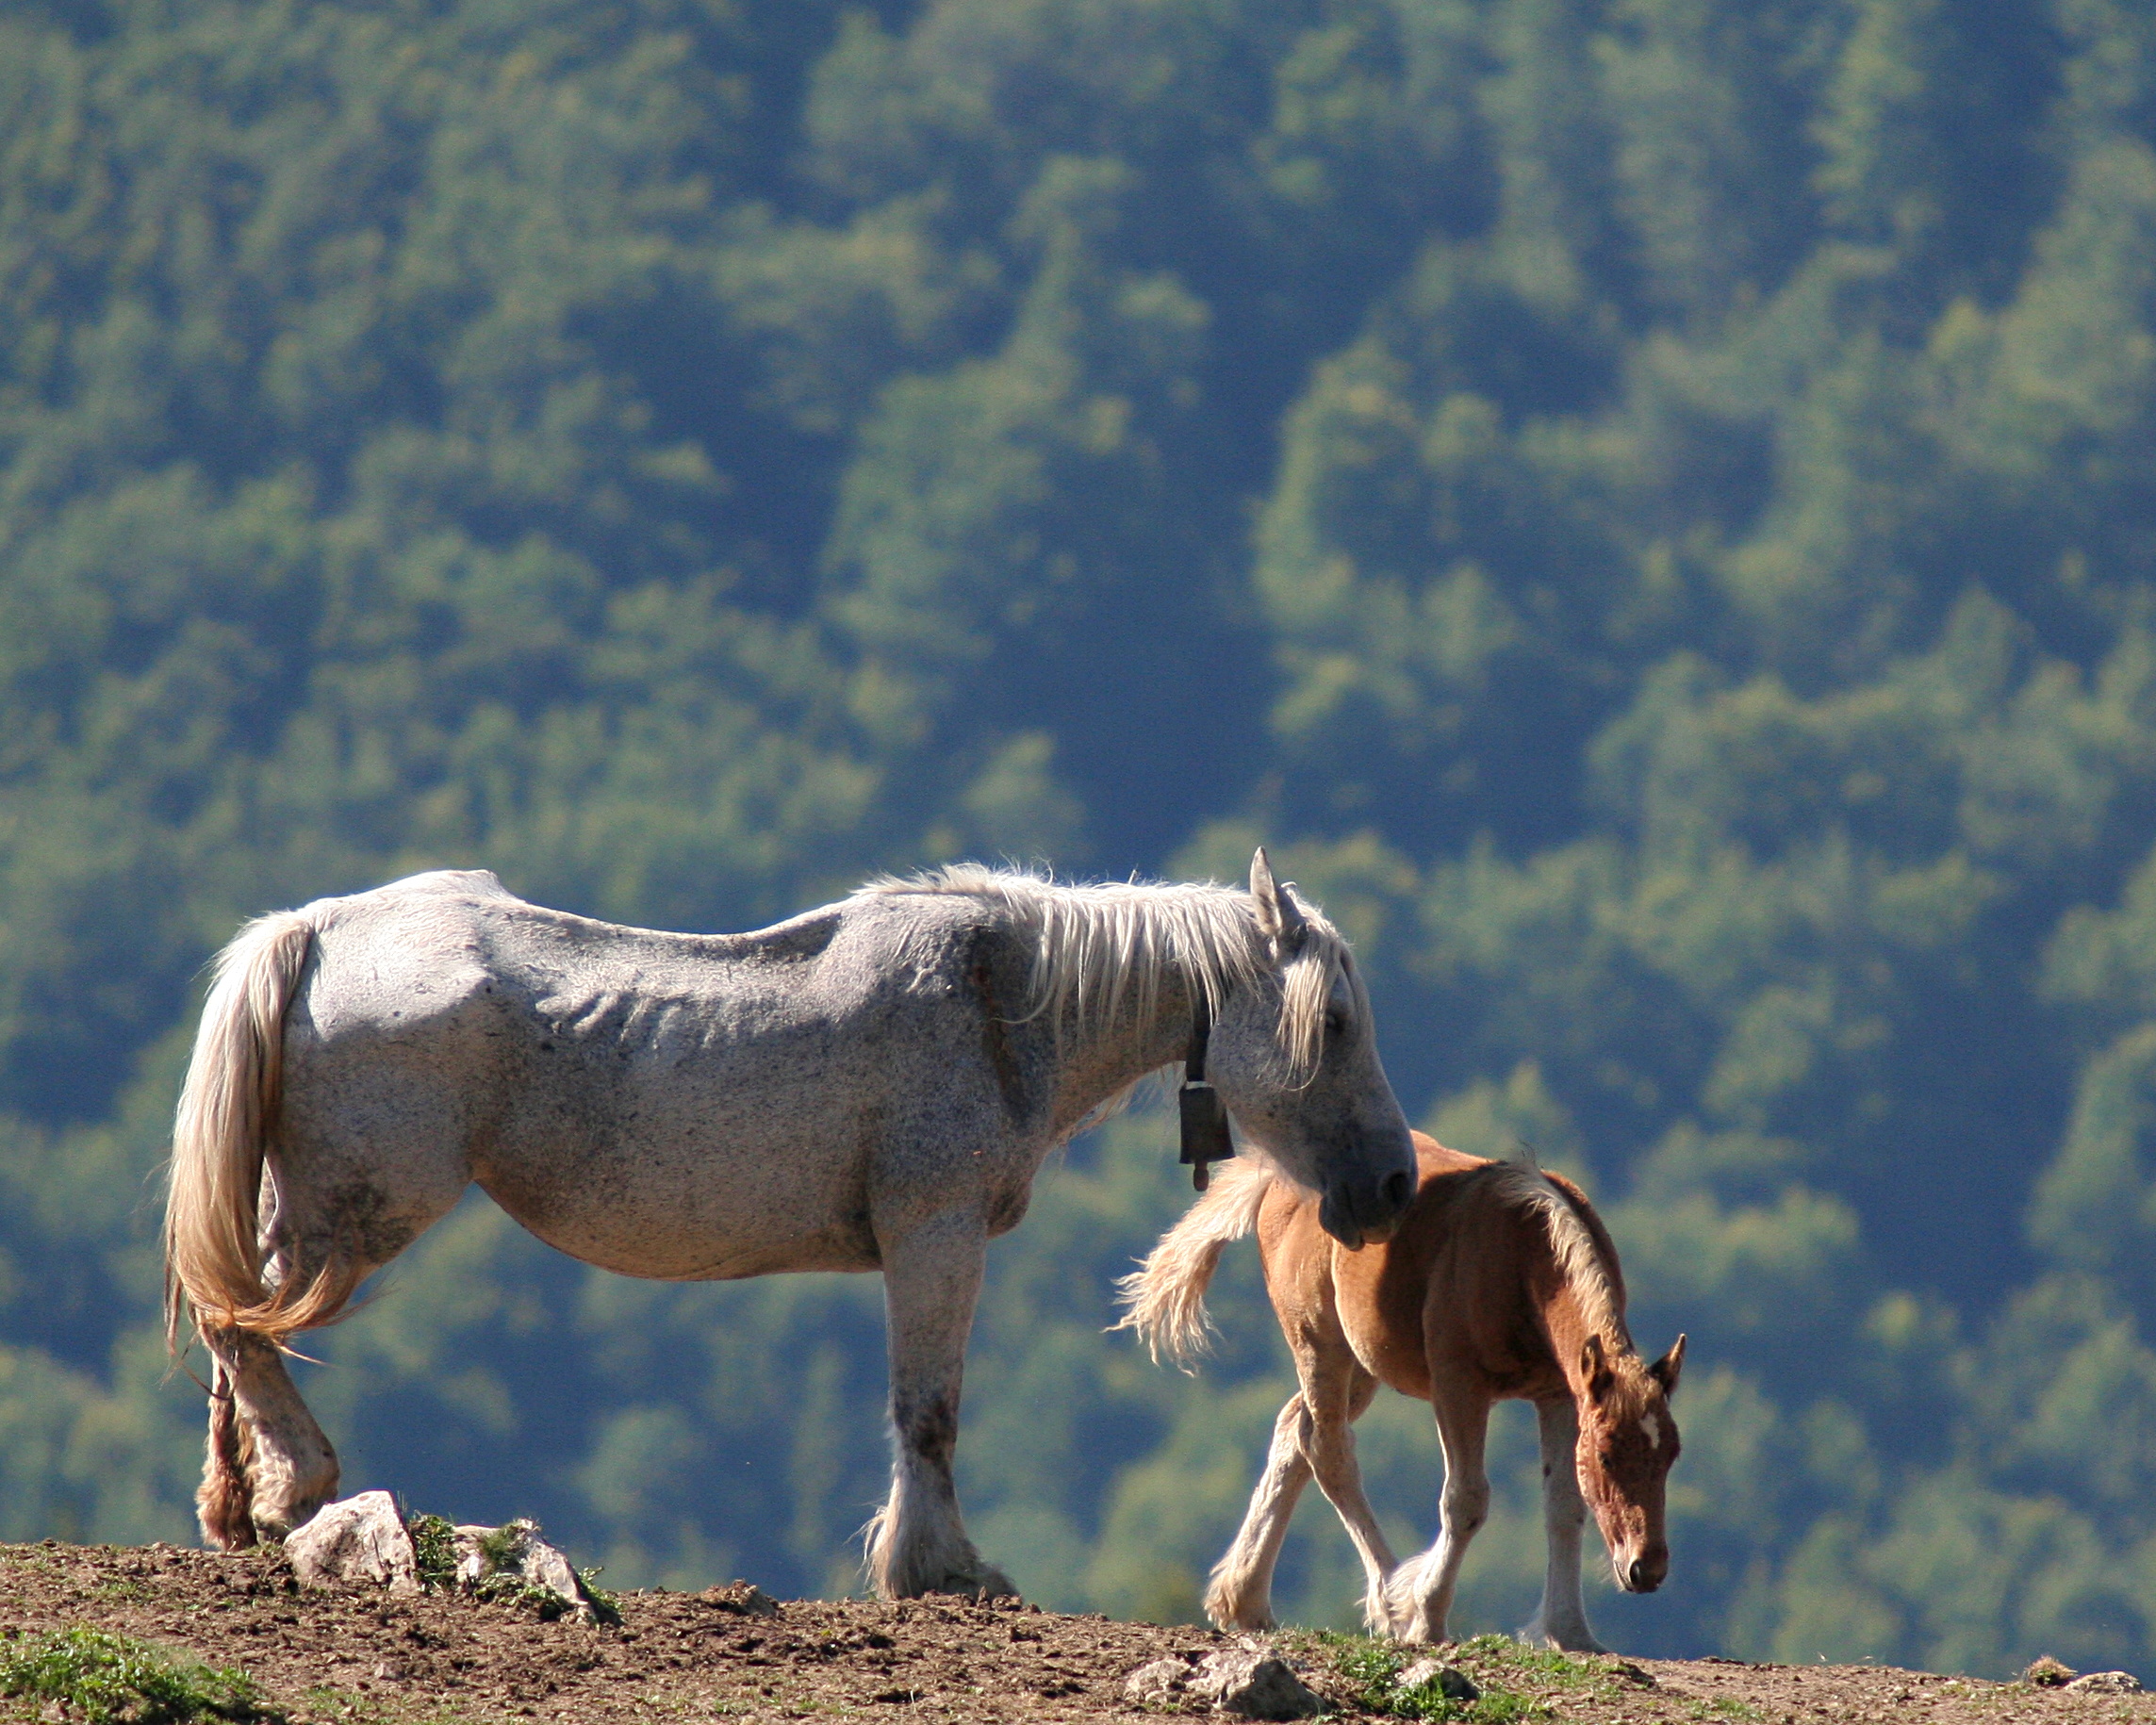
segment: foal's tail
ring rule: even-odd
[[[1119,1302],[1127,1310],[1114,1328],[1135,1328],[1157,1362],[1164,1352],[1186,1370],[1191,1359],[1208,1350],[1212,1327],[1203,1301],[1224,1247],[1250,1232],[1275,1175],[1261,1160],[1241,1155],[1212,1174],[1210,1190],[1160,1240],[1137,1272],[1119,1280]]]
[[[167,1344],[177,1354],[191,1327],[250,1330],[281,1346],[291,1334],[328,1321],[351,1292],[334,1273],[321,1273],[309,1284],[265,1288],[259,1225],[259,1192],[267,1139],[281,1104],[283,1020],[308,957],[316,929],[305,913],[287,911],[255,920],[219,955],[175,1119],[165,1230]]]

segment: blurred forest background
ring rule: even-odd
[[[189,1538],[202,1405],[156,1334],[156,1177],[202,964],[244,915],[437,864],[488,865],[529,898],[667,928],[743,928],[836,895],[868,873],[974,854],[1095,874],[1238,875],[1259,838],[1355,937],[1376,982],[1390,1070],[1411,1115],[1471,1152],[1527,1144],[1589,1183],[1623,1247],[1643,1346],[1691,1332],[1670,1585],[1645,1601],[1598,1594],[1604,1636],[1627,1651],[1897,1660],[1997,1673],[2046,1650],[2081,1666],[2156,1666],[2156,10],[2136,0],[14,0],[0,15],[0,1538]],[[866,1277],[675,1288],[587,1273],[473,1204],[409,1256],[304,1378],[359,1486],[469,1520],[530,1513],[612,1582],[844,1590],[883,1474],[880,1290]],[[1194,1381],[1105,1336],[1112,1280],[1188,1201],[1160,1118],[1139,1114],[1069,1151],[996,1256],[970,1370],[961,1478],[979,1541],[1040,1602],[1127,1615],[1183,1616],[1239,1516],[1286,1372],[1246,1252],[1216,1298],[1225,1348]],[[1540,1563],[1527,1419],[1504,1422],[1501,1501],[1456,1622],[1479,1631],[1524,1619]],[[1426,1415],[1394,1397],[1366,1421],[1365,1458],[1404,1548],[1431,1534],[1439,1468]],[[1283,1602],[1306,1622],[1351,1617],[1350,1550],[1313,1493],[1290,1554]]]

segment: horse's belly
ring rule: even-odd
[[[660,1279],[726,1279],[778,1272],[875,1270],[881,1261],[869,1217],[864,1175],[837,1133],[808,1143],[744,1143],[738,1138],[570,1132],[528,1134],[482,1157],[474,1173],[481,1187],[534,1235],[581,1260],[625,1274]]]
[[[863,1272],[881,1269],[880,1254],[865,1214],[835,1219],[821,1226],[772,1226],[768,1218],[752,1224],[727,1226],[707,1218],[677,1218],[669,1226],[639,1225],[631,1218],[594,1214],[562,1214],[558,1208],[544,1217],[530,1216],[482,1181],[502,1207],[537,1238],[582,1261],[622,1274],[650,1279],[678,1280],[734,1279],[769,1273],[818,1271]]]

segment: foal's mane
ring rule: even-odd
[[[961,862],[905,878],[879,878],[860,888],[860,895],[922,894],[970,896],[989,904],[1033,949],[1026,1018],[1047,1015],[1059,1035],[1070,1030],[1082,1038],[1105,1029],[1127,1012],[1150,1017],[1165,981],[1174,975],[1203,998],[1216,1020],[1231,994],[1272,978],[1275,965],[1246,892],[1210,882],[1187,884],[1136,881],[1075,885],[1035,873]],[[1329,993],[1345,961],[1346,943],[1321,912],[1298,898],[1306,927],[1302,946],[1277,977],[1281,998],[1276,1038],[1292,1082],[1308,1082],[1322,1055],[1324,1016]]]
[[[1570,1196],[1539,1169],[1519,1162],[1493,1163],[1491,1176],[1502,1198],[1538,1214],[1546,1229],[1560,1273],[1575,1297],[1588,1331],[1603,1337],[1620,1355],[1634,1351],[1624,1315],[1620,1281],[1603,1247]]]

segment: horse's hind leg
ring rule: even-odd
[[[1312,1472],[1306,1454],[1308,1415],[1299,1391],[1280,1410],[1265,1466],[1235,1540],[1214,1568],[1203,1605],[1210,1619],[1220,1629],[1258,1631],[1274,1627],[1270,1598],[1272,1577],[1295,1503]]]
[[[916,1225],[895,1240],[880,1239],[885,1282],[895,1457],[891,1496],[868,1527],[867,1568],[877,1593],[887,1600],[945,1591],[996,1598],[1016,1592],[1001,1572],[983,1561],[964,1533],[951,1470],[958,1429],[965,1343],[984,1273],[987,1228],[978,1210],[950,1211]]]
[[[204,1482],[196,1499],[203,1534],[210,1543],[231,1551],[280,1536],[303,1522],[335,1494],[340,1471],[333,1447],[300,1397],[276,1348],[257,1336],[231,1330],[208,1330],[204,1337],[213,1357],[209,1430]]]
[[[402,1131],[348,1132],[331,1121],[304,1114],[288,1091],[284,1151],[264,1165],[259,1205],[266,1286],[307,1286],[318,1274],[335,1273],[348,1292],[450,1210],[469,1180],[469,1170],[437,1118],[421,1114],[394,1122]],[[258,1335],[207,1326],[203,1334],[213,1359],[209,1441],[197,1508],[204,1535],[227,1550],[287,1535],[335,1496],[340,1473],[334,1448],[300,1396],[277,1347]],[[393,1163],[374,1153],[377,1137],[408,1146]]]
[[[1587,1509],[1578,1486],[1575,1453],[1578,1439],[1577,1409],[1569,1396],[1538,1404],[1547,1541],[1547,1567],[1541,1602],[1532,1621],[1515,1633],[1518,1640],[1571,1651],[1605,1652],[1594,1636],[1585,1612],[1581,1577],[1581,1550]]]

